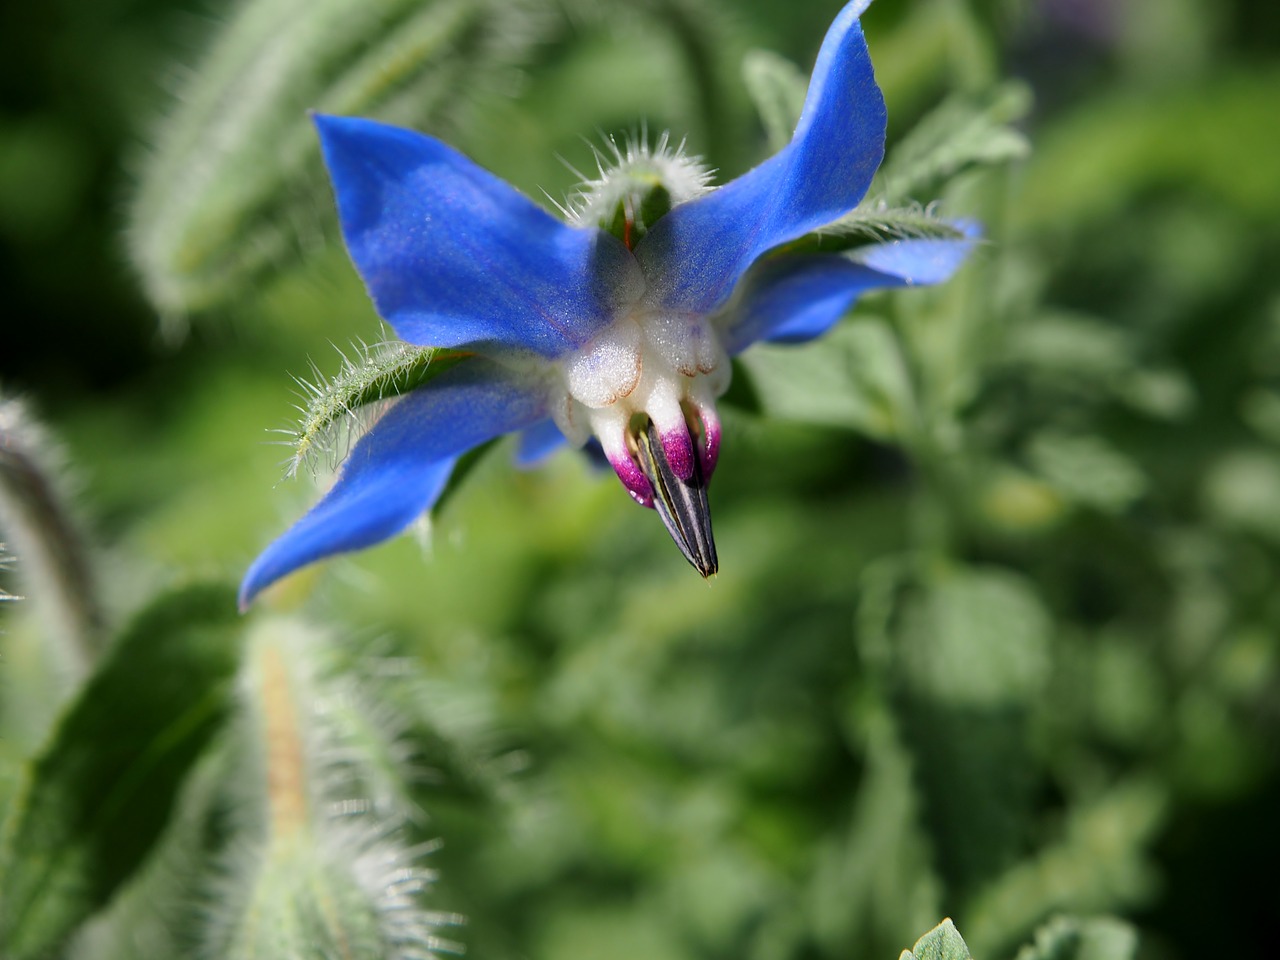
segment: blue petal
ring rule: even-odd
[[[872,289],[935,284],[949,279],[975,245],[978,229],[974,223],[956,224],[967,234],[964,240],[926,240],[889,242],[844,255],[831,254],[783,255],[762,264],[750,274],[743,289],[718,323],[724,331],[726,349],[734,355],[758,340],[797,343],[821,336],[845,314],[861,294]]]
[[[355,446],[343,464],[339,478],[322,500],[257,558],[246,573],[239,596],[242,609],[267,586],[303,566],[332,555],[373,545],[403,530],[437,501],[460,454],[498,435],[523,428],[545,417],[543,391],[529,388],[503,368],[479,357],[465,362],[396,402]]]
[[[816,61],[804,108],[791,144],[762,165],[704,197],[679,206],[657,222],[634,251],[650,283],[650,296],[656,306],[705,314],[722,304],[751,263],[765,251],[833,221],[856,206],[864,195],[883,156],[886,121],[884,100],[874,78],[867,48],[857,19],[867,0],[854,0],[838,15],[828,33]]]
[[[635,298],[641,281],[635,262],[620,241],[598,229],[567,227],[508,185],[438,140],[420,133],[367,120],[317,115],[315,121],[333,185],[346,245],[380,313],[405,341],[443,347],[488,343],[532,350],[551,358],[580,345],[611,318],[618,304]]]
[[[567,442],[564,436],[550,417],[527,428],[521,432],[515,458],[516,465],[521,468],[530,468],[538,465]]]

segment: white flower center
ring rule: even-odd
[[[718,337],[705,317],[651,312],[638,309],[618,318],[583,347],[560,360],[566,400],[552,411],[558,426],[571,441],[581,445],[593,432],[610,453],[623,441],[628,424],[636,413],[648,414],[662,434],[684,428],[686,402],[701,410],[710,406],[728,387],[731,365]]]

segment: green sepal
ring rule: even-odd
[[[599,227],[633,248],[655,223],[675,206],[704,194],[710,187],[710,173],[698,159],[685,155],[682,144],[672,147],[665,132],[650,147],[644,134],[630,138],[620,147],[611,137],[607,142],[608,157],[597,151],[598,178],[585,179],[562,211],[574,225]]]
[[[610,183],[610,188],[619,190],[620,196],[614,202],[611,215],[600,223],[601,228],[621,240],[631,248],[643,237],[657,220],[670,211],[673,205],[671,193],[660,176],[637,171],[628,173],[617,178],[617,187]]]
[[[8,812],[0,848],[0,954],[11,960],[46,956],[128,879],[148,854],[167,821],[180,785],[225,717],[239,654],[240,621],[232,586],[196,585],[165,595],[140,614],[115,643],[62,720],[51,741],[30,764]]]
[[[962,240],[965,236],[960,229],[926,209],[915,206],[895,207],[861,206],[822,228],[771,250],[766,256],[796,253],[844,253],[867,247],[900,240]]]
[[[416,346],[401,342],[394,342],[373,348],[361,345],[356,359],[345,358],[338,374],[326,378],[317,374],[315,382],[298,380],[304,391],[305,406],[299,407],[301,416],[295,428],[286,432],[294,452],[288,470],[289,476],[315,456],[317,449],[340,452],[345,445],[334,435],[347,428],[359,432],[361,411],[371,405],[386,401],[421,387],[470,356],[467,352]]]

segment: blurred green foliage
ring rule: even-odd
[[[59,440],[32,440],[90,560],[109,647],[94,663],[40,612],[75,601],[25,565],[20,534],[6,522],[0,588],[27,599],[0,605],[0,926],[9,955],[87,957],[287,956],[299,928],[388,957],[396,935],[462,941],[472,957],[891,957],[949,914],[969,944],[943,926],[913,947],[915,957],[1109,958],[1258,954],[1280,906],[1272,865],[1280,854],[1280,590],[1280,127],[1280,15],[1268,0],[878,0],[863,19],[901,157],[879,186],[986,224],[989,242],[951,285],[869,297],[824,341],[750,351],[738,369],[713,496],[723,573],[708,585],[688,572],[657,523],[572,453],[517,474],[502,443],[478,460],[436,520],[428,549],[409,537],[301,576],[243,622],[208,609],[216,588],[179,588],[197,579],[234,581],[265,540],[315,496],[307,480],[272,488],[287,454],[261,442],[291,418],[291,373],[340,368],[331,345],[382,334],[333,232],[302,112],[343,79],[304,57],[281,115],[217,142],[203,109],[234,125],[243,114],[209,92],[217,46],[228,11],[166,0],[59,1],[0,7],[0,375]],[[672,129],[729,178],[765,156],[778,116],[756,120],[740,68],[753,47],[807,66],[839,1],[781,5],[765,0],[564,0],[523,4],[519,42],[482,48],[502,60],[501,83],[467,83],[475,49],[454,41],[380,91],[459,83],[462,96],[367,102],[432,128],[533,196],[566,194],[596,132]],[[181,237],[196,237],[217,281],[187,303],[159,295],[152,268],[185,262]],[[235,238],[266,237],[230,253],[217,230],[183,234],[155,170],[226,188],[172,187]],[[123,198],[173,231],[129,271]],[[925,169],[911,162],[960,109],[973,121],[944,139],[956,160]],[[406,19],[368,17],[359,49],[376,51]],[[425,3],[384,7],[484,16],[495,4]],[[747,57],[753,86],[776,59]],[[28,435],[0,417],[14,451]],[[396,888],[371,862],[402,867]]]

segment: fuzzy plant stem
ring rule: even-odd
[[[5,529],[16,566],[26,586],[25,590],[50,621],[57,636],[65,640],[71,663],[78,674],[83,675],[102,650],[104,620],[95,589],[86,546],[67,512],[51,470],[44,463],[39,429],[26,417],[17,401],[0,397],[0,525]]]
[[[282,618],[261,621],[252,631],[243,682],[242,771],[235,784],[243,792],[240,808],[247,816],[240,835],[227,844],[227,860],[208,896],[210,907],[202,938],[202,956],[211,960],[275,960],[279,957],[341,957],[350,960],[429,960],[450,946],[436,932],[459,918],[426,910],[419,902],[433,875],[417,863],[428,848],[403,842],[403,818],[378,812],[363,791],[368,785],[347,766],[357,748],[334,702],[344,696],[341,682],[324,671],[326,639],[298,622]]]
[[[269,645],[261,653],[261,704],[265,747],[270,836],[274,840],[288,840],[295,836],[308,823],[309,809],[305,748],[299,726],[300,719],[293,686],[280,649]]]

